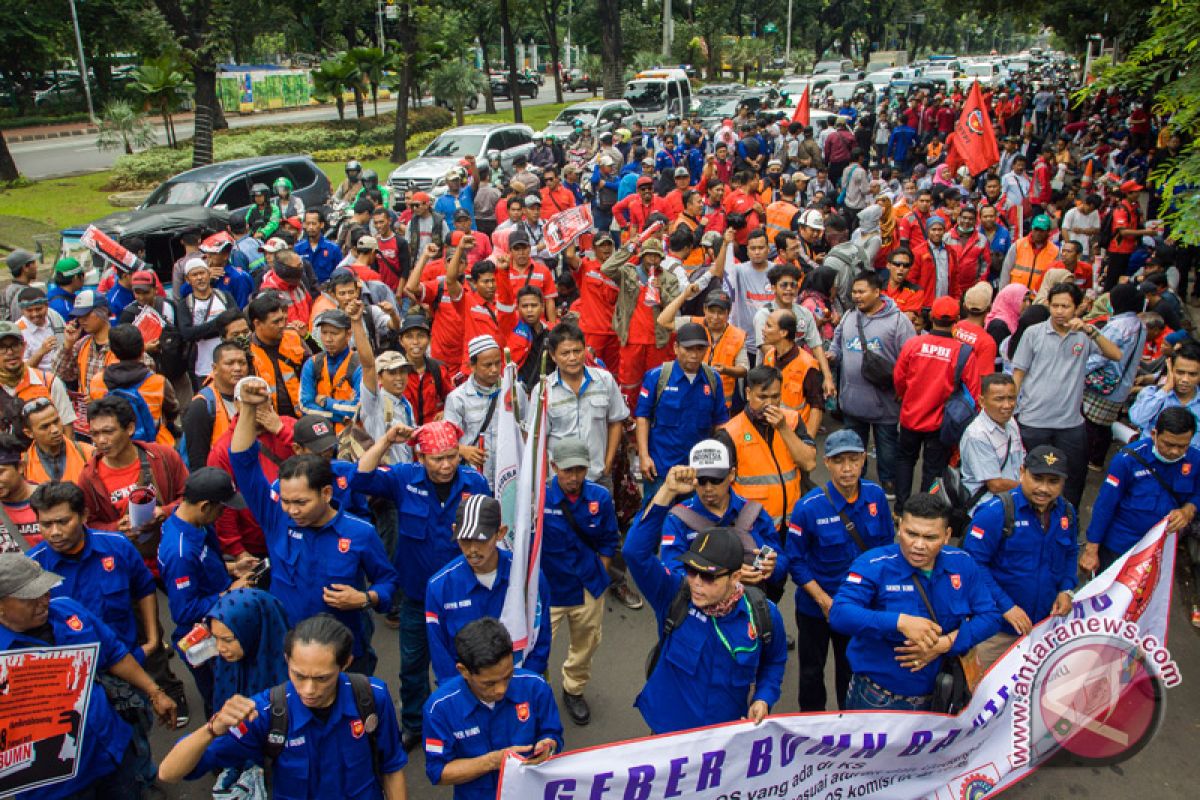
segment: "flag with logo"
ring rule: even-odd
[[[960,164],[965,164],[973,175],[978,175],[999,162],[999,150],[995,133],[987,106],[983,99],[979,83],[975,80],[949,141],[950,149],[947,162],[952,171]]]
[[[500,619],[512,636],[517,663],[534,648],[542,614],[549,613],[549,608],[540,608],[538,595],[548,457],[547,381],[543,378],[533,393],[525,417],[526,434],[517,481],[515,521],[512,531],[513,562]]]
[[[520,390],[517,375],[517,365],[509,360],[504,369],[501,378],[499,403],[496,412],[495,475],[494,494],[501,504],[502,523],[509,529],[504,542],[505,547],[511,549],[513,533],[516,529],[516,518],[518,491],[518,478],[524,445],[517,412],[518,405],[516,395]]]

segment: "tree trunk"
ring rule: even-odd
[[[487,79],[488,87],[484,92],[485,106],[485,112],[488,114],[496,114],[495,100],[492,94],[490,77],[491,73],[491,66],[487,43],[486,35],[488,31],[486,25],[476,30],[479,45],[482,57],[482,65],[485,79]]]
[[[216,65],[205,65],[197,64],[194,69],[194,103],[197,107],[206,106],[210,111],[213,130],[228,129],[228,124],[220,105],[216,89],[216,82],[217,74]]]
[[[623,81],[622,50],[622,39],[620,23],[620,0],[598,0],[597,5],[598,19],[600,30],[603,83],[603,90],[605,99],[619,99],[622,95]]]
[[[353,88],[354,101],[356,109],[357,118],[362,119],[365,115],[364,99],[362,89],[356,85]]]
[[[335,101],[339,117],[339,121],[345,122],[345,106],[344,97],[340,94],[338,94]]]
[[[0,132],[0,181],[14,181],[18,179],[19,173],[8,147],[6,140],[2,132]]]
[[[174,149],[177,143],[174,138],[170,122],[169,114],[165,102],[160,105],[160,111],[164,125],[164,130],[167,140],[168,146]]]
[[[560,104],[564,102],[561,70],[560,65],[560,45],[557,27],[557,17],[560,12],[560,3],[555,0],[543,0],[543,18],[547,34],[552,69],[554,73],[554,80],[556,103]]]
[[[464,105],[460,100],[455,103],[455,111],[456,125],[461,127],[465,124]]]
[[[408,104],[412,81],[411,55],[415,49],[415,38],[416,34],[413,23],[411,5],[406,2],[399,6],[397,17],[397,35],[400,53],[405,54],[401,61],[399,80],[394,87],[396,98],[396,114],[394,128],[391,162],[400,163],[407,159],[408,116]]]
[[[378,117],[378,84],[372,83],[370,88],[374,112],[374,116]]]
[[[504,42],[505,56],[508,63],[508,89],[513,108],[513,116],[514,122],[521,123],[523,120],[516,60],[515,42],[513,38],[513,31],[509,14],[509,0],[500,0],[499,6],[500,22]]]

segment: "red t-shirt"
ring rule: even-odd
[[[583,257],[576,279],[580,297],[578,303],[580,318],[580,329],[585,333],[596,335],[614,334],[612,327],[612,318],[619,292],[618,283],[602,273],[600,261]]]
[[[376,263],[379,268],[379,273],[383,278],[383,282],[394,291],[398,290],[400,281],[406,277],[400,274],[401,267],[399,253],[399,239],[394,235],[388,238],[377,237]]]
[[[461,315],[456,303],[457,298],[451,297],[445,286],[444,262],[438,261],[432,270],[433,262],[427,266],[424,274],[425,278],[420,285],[418,299],[423,304],[430,305],[433,313],[430,351],[434,358],[444,363],[452,375],[458,372],[462,355],[463,335]]]
[[[23,537],[28,547],[33,547],[42,541],[37,515],[31,506],[28,500],[17,503],[3,503],[4,509],[10,519],[17,529],[16,535]]]
[[[130,494],[138,487],[140,472],[140,462],[136,459],[128,466],[115,469],[107,465],[101,458],[98,464],[98,473],[105,488],[110,493],[110,500],[120,516],[125,514],[128,505]]]
[[[382,277],[379,272],[367,266],[355,263],[351,263],[350,268],[360,280],[382,282]]]

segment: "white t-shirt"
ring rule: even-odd
[[[213,319],[224,311],[227,307],[220,295],[214,292],[207,300],[196,299],[194,295],[189,295],[187,304],[191,309],[193,325],[201,325]],[[213,353],[221,341],[220,336],[214,336],[197,342],[196,366],[195,370],[197,375],[202,377],[211,374],[213,363]]]
[[[730,322],[748,334],[752,334],[755,314],[768,302],[774,299],[774,294],[767,276],[770,264],[765,264],[762,270],[756,269],[751,262],[738,262],[728,269],[725,278],[725,287],[733,300],[733,306]],[[746,344],[748,352],[757,352],[757,342],[749,335]]]
[[[1062,225],[1063,235],[1063,240],[1076,240],[1083,246],[1082,258],[1087,259],[1090,255],[1093,235],[1069,232],[1073,229],[1098,229],[1100,225],[1100,216],[1097,209],[1088,214],[1084,214],[1078,207],[1073,207],[1067,211],[1064,216]]]

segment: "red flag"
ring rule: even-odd
[[[988,110],[983,100],[979,82],[975,81],[951,137],[951,145],[957,157],[962,159],[973,175],[978,175],[999,161],[999,149]]]
[[[809,102],[809,88],[807,85],[798,101],[792,117],[792,122],[796,122],[806,126],[810,125]]]

